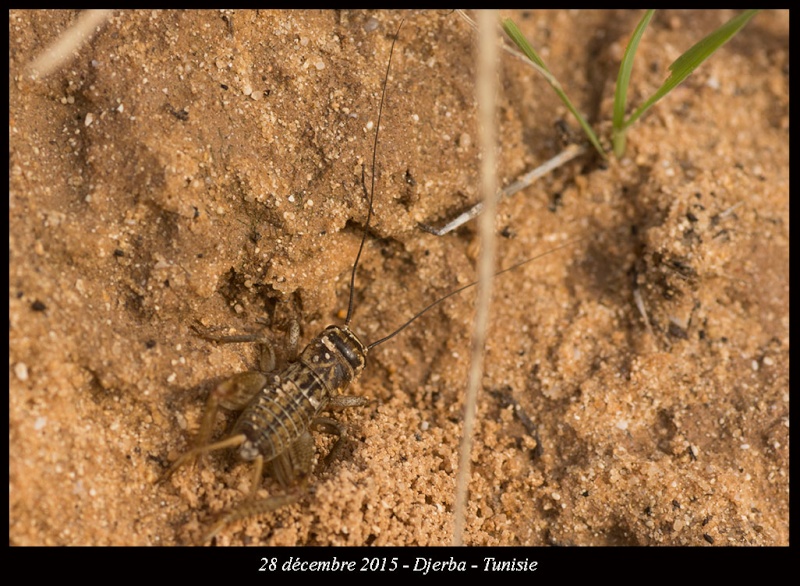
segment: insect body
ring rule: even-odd
[[[238,447],[238,454],[242,460],[255,462],[255,467],[250,496],[254,496],[265,468],[285,489],[298,479],[304,484],[313,463],[313,442],[310,429],[320,429],[340,436],[325,460],[326,465],[337,452],[346,434],[346,428],[336,420],[319,416],[325,409],[341,409],[365,405],[368,399],[341,394],[361,374],[366,362],[367,348],[348,327],[330,326],[309,343],[295,361],[289,363],[282,371],[268,375],[255,371],[239,373],[224,381],[210,393],[196,448],[184,453],[159,480],[166,480],[174,471],[200,454],[225,448]],[[273,510],[295,501],[302,494],[299,490],[259,501],[247,502],[223,516],[203,539],[208,540],[221,528],[238,519]],[[227,438],[215,443],[208,442],[219,405],[242,412]],[[200,332],[201,337],[222,342],[260,341],[259,337],[247,336],[215,337]]]
[[[340,395],[365,367],[366,349],[359,339],[346,327],[330,326],[310,342],[300,355],[297,361],[291,363],[281,372],[266,380],[259,391],[243,411],[231,432],[232,437],[241,434],[246,437],[239,449],[240,456],[248,462],[261,456],[268,463],[288,452],[329,404],[344,407],[364,403],[364,399]]]

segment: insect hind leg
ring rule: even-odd
[[[201,445],[186,452],[182,455],[160,476],[156,482],[158,484],[162,483],[172,476],[174,472],[185,464],[193,462],[198,455],[204,454],[209,452],[241,445],[246,439],[245,434],[239,434],[211,444]]]
[[[214,443],[210,443],[218,410],[220,406],[230,410],[239,411],[245,407],[253,396],[261,390],[267,381],[267,377],[259,372],[245,372],[236,374],[218,384],[209,394],[197,436],[193,442],[194,447],[179,457],[156,482],[161,483],[167,479],[179,468],[187,464],[192,464],[197,456],[228,447],[235,447],[244,442],[245,436],[241,434]]]
[[[251,517],[271,512],[294,503],[305,493],[305,482],[303,484],[290,492],[280,495],[272,496],[265,499],[254,501],[246,501],[236,508],[223,515],[209,530],[204,536],[202,540],[203,543],[207,542],[217,535],[219,531],[234,522]]]
[[[234,522],[274,511],[294,503],[305,494],[313,461],[314,442],[310,434],[306,431],[283,453],[271,461],[264,463],[261,456],[256,458],[252,484],[248,498],[236,508],[222,515],[203,537],[204,543],[212,539],[222,529]],[[299,480],[296,485],[283,494],[271,496],[257,501],[255,497],[264,469],[275,478],[284,489]]]

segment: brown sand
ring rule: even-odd
[[[194,322],[248,332],[263,318],[280,344],[292,319],[300,321],[305,342],[347,307],[347,279],[367,209],[360,185],[362,163],[369,169],[380,90],[398,12],[117,12],[78,56],[44,80],[30,81],[23,68],[74,21],[77,13],[11,11],[9,15],[10,262],[9,539],[12,544],[173,544],[194,542],[219,511],[240,502],[249,487],[250,468],[221,453],[157,486],[153,481],[192,440],[209,388],[228,374],[254,367],[257,353],[251,346],[215,345],[191,334]],[[602,168],[589,156],[575,161],[499,206],[500,265],[508,265],[578,236],[584,240],[498,279],[477,428],[465,539],[467,544],[788,545],[789,283],[788,12],[765,12],[632,128],[625,157]],[[219,534],[216,544],[450,544],[454,488],[474,295],[465,294],[437,308],[401,335],[372,352],[367,370],[350,392],[376,401],[338,416],[353,435],[342,458],[310,480],[313,492],[291,507],[231,525]],[[477,200],[473,33],[456,14],[409,12],[394,57],[378,154],[376,215],[357,281],[355,331],[370,341],[388,333],[433,299],[474,277],[475,224],[441,238],[420,232],[417,221],[441,222]],[[609,120],[619,59],[640,12],[572,11],[513,15],[576,103],[593,121]],[[578,128],[545,82],[518,60],[502,55],[500,177],[504,184],[559,152],[558,119]],[[658,12],[640,46],[629,97],[636,104],[659,87],[675,58],[734,12]],[[280,490],[267,479],[260,496]]]

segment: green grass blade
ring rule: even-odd
[[[647,10],[637,26],[627,46],[621,63],[616,85],[613,113],[613,126],[612,139],[615,155],[619,158],[624,154],[625,146],[624,116],[625,116],[627,92],[635,54],[642,36],[656,10]]]
[[[623,130],[628,127],[642,115],[649,108],[687,78],[697,67],[744,27],[759,10],[748,10],[727,22],[693,46],[672,63],[669,68],[671,74],[661,87],[624,123]]]
[[[505,19],[502,23],[503,29],[509,37],[525,54],[537,67],[565,105],[577,120],[583,129],[590,141],[603,158],[607,158],[602,148],[596,135],[588,123],[575,107],[569,99],[558,81],[557,81],[538,54],[528,42],[515,24],[511,19]]]
[[[506,33],[528,57],[530,59],[540,67],[549,73],[549,70],[544,62],[532,47],[513,21],[510,19],[505,19],[502,23],[503,28]]]

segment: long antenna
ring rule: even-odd
[[[368,214],[358,252],[353,267],[350,283],[350,287],[348,309],[345,321],[345,327],[351,323],[354,301],[354,292],[356,272],[361,255],[364,247],[368,232],[369,226],[373,212],[373,203],[375,187],[375,175],[378,139],[382,114],[390,70],[394,47],[404,22],[404,18],[398,27],[391,45],[389,59],[385,76],[380,103],[373,148],[371,187],[369,198],[369,205]],[[362,185],[363,183],[363,173],[362,175]]]
[[[476,285],[479,281],[475,281],[454,290],[430,304],[412,317],[392,333],[381,339],[368,345],[367,350],[371,349],[390,340],[401,332],[417,319],[442,302],[463,291]],[[524,260],[504,269],[494,273],[493,278],[516,269],[528,263],[560,250],[584,239],[585,238],[575,238],[549,250]]]
[[[384,80],[373,147],[371,187],[368,195],[369,205],[367,219],[351,275],[348,308],[347,314],[344,322],[345,326],[349,326],[352,319],[354,304],[355,279],[358,265],[366,240],[373,210],[378,139],[382,114],[394,48],[405,20],[404,18],[399,25],[391,45],[389,59]],[[476,285],[479,281],[475,281],[452,291],[438,299],[417,313],[392,333],[367,346],[367,351],[392,339],[420,317],[444,301],[457,294]],[[516,269],[526,264],[562,249],[584,239],[577,238],[568,241],[564,244],[522,261],[495,273],[493,278]]]

